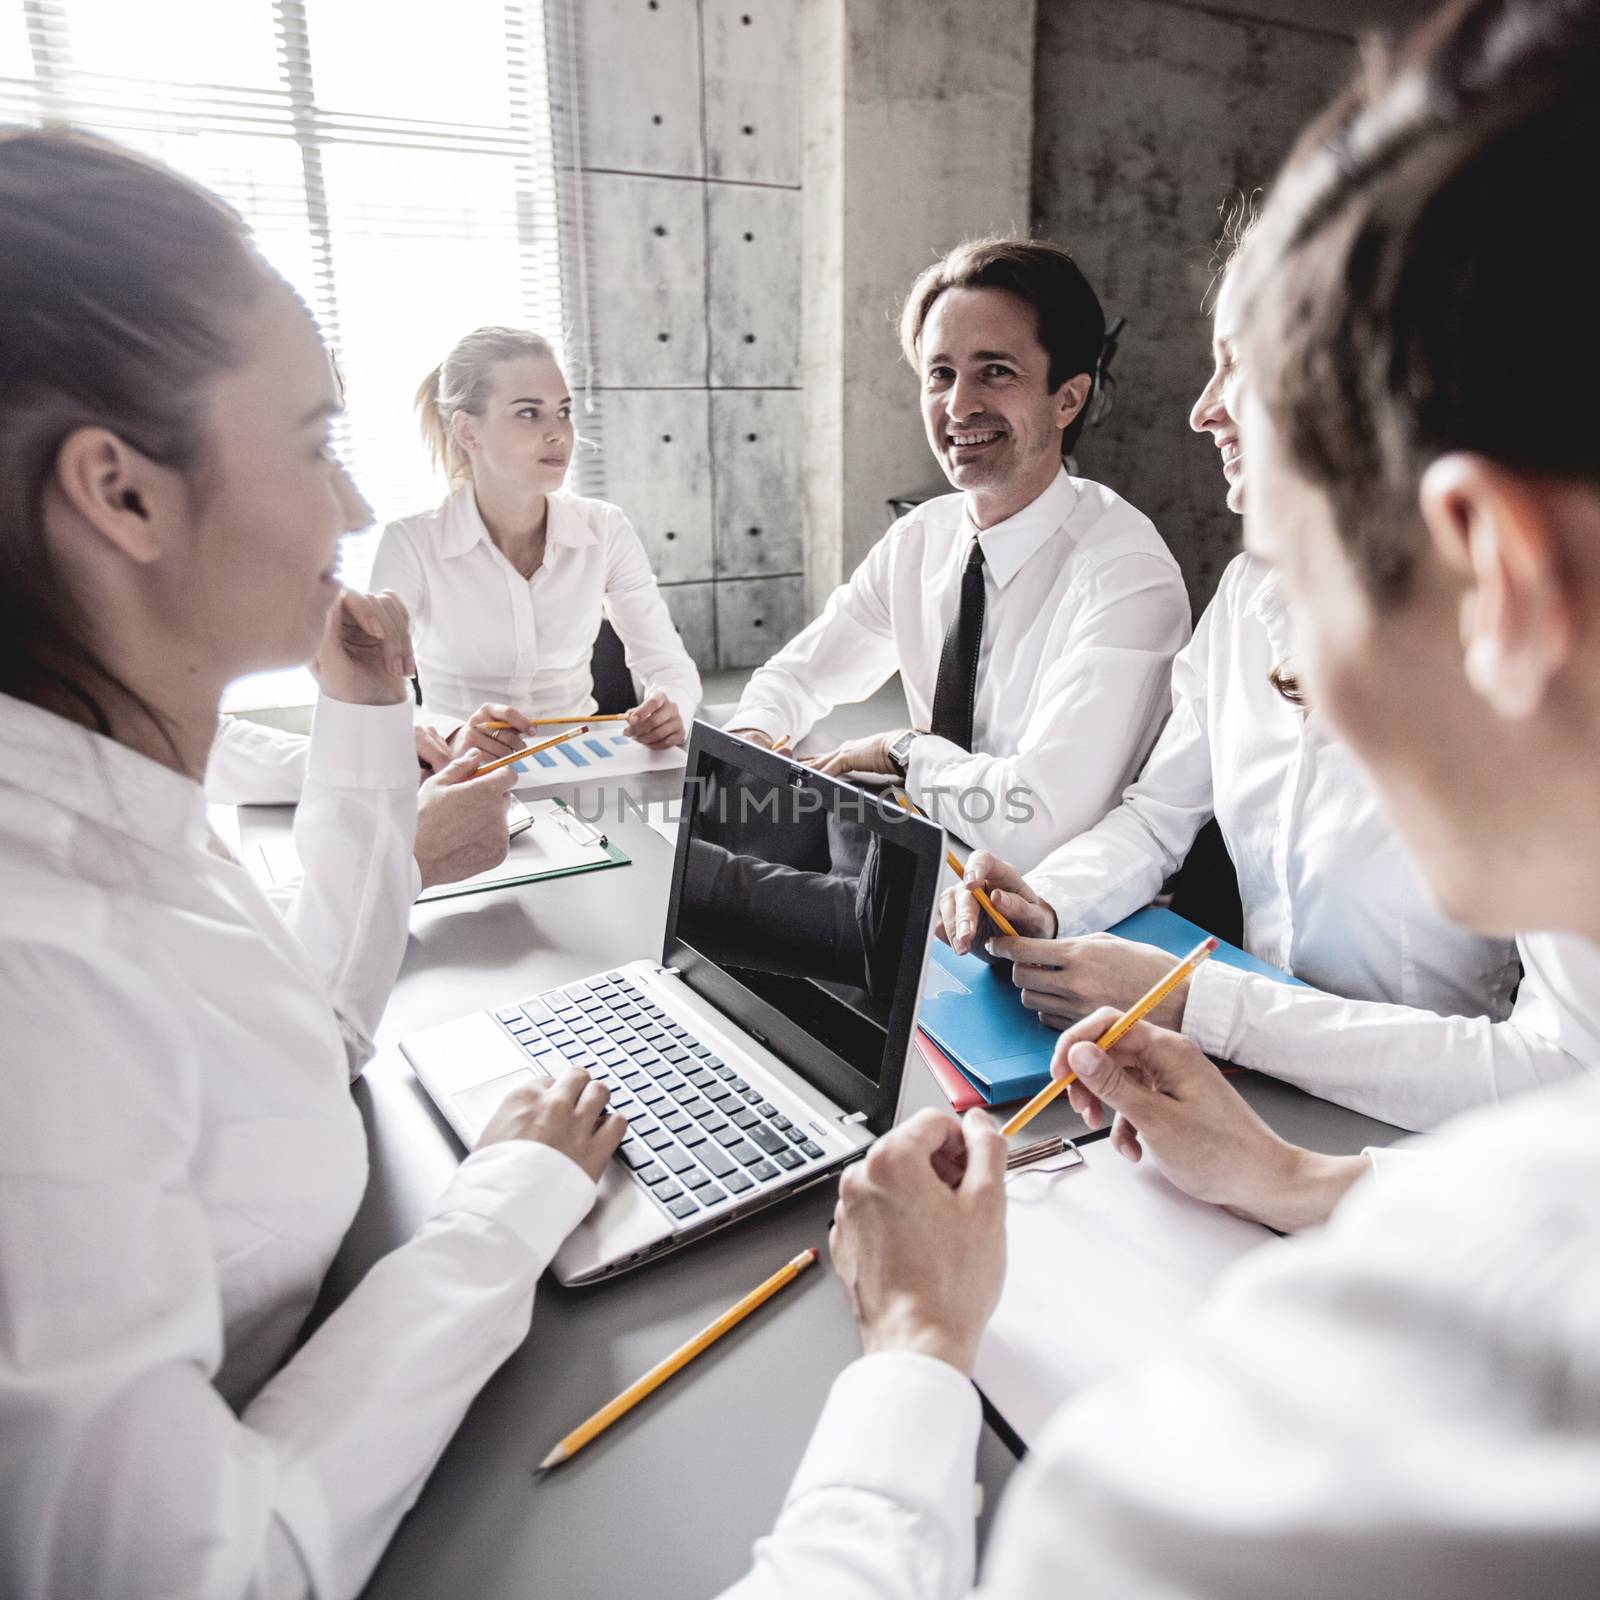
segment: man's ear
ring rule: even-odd
[[[1447,568],[1466,579],[1461,618],[1464,672],[1470,685],[1499,716],[1514,720],[1531,716],[1543,702],[1552,679],[1568,659],[1573,643],[1572,582],[1560,558],[1558,493],[1555,486],[1479,455],[1461,452],[1439,458],[1424,472],[1419,491],[1420,510],[1435,547]]]
[[[176,476],[103,427],[82,427],[69,434],[57,452],[51,485],[79,520],[128,559],[140,565],[150,564],[162,556],[169,523],[163,514],[176,487]]]
[[[1072,423],[1087,402],[1093,383],[1092,377],[1085,372],[1067,380],[1056,393],[1057,412],[1055,420],[1057,426],[1063,430]]]

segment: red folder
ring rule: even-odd
[[[960,1112],[986,1104],[977,1087],[963,1075],[946,1053],[919,1027],[913,1032],[913,1043],[924,1064],[939,1086],[955,1111]]]

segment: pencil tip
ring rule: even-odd
[[[537,1472],[541,1474],[546,1472],[566,1459],[566,1453],[558,1446],[549,1453],[538,1465]]]

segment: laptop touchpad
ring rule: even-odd
[[[520,1068],[514,1071],[483,1082],[452,1096],[452,1101],[476,1136],[488,1122],[509,1090],[545,1076],[528,1068]]]

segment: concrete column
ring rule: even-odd
[[[813,608],[851,571],[885,527],[887,496],[944,483],[922,435],[916,380],[900,356],[895,318],[915,274],[950,246],[978,233],[1027,231],[1030,210],[1036,0],[806,0],[802,126],[801,378],[804,394],[804,481],[808,536],[807,578]]]

